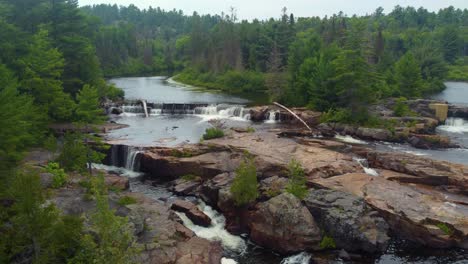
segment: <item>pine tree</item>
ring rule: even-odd
[[[398,90],[400,95],[408,98],[420,96],[423,89],[423,83],[421,75],[421,70],[419,65],[411,52],[407,52],[395,65],[395,76],[396,86]]]
[[[86,148],[87,148],[86,158],[88,165],[89,174],[92,175],[92,163],[100,159],[102,159],[102,155],[97,152],[92,149],[91,143],[94,142],[96,146],[99,145],[100,141],[98,137],[92,136],[90,133],[96,129],[95,125],[103,123],[105,119],[103,112],[99,105],[99,97],[97,89],[89,85],[85,85],[78,93],[77,98],[78,103],[77,105],[76,112],[77,124],[84,127],[86,135],[83,135]]]
[[[28,49],[28,55],[19,60],[22,67],[21,82],[21,90],[33,96],[37,105],[43,109],[53,120],[66,121],[70,119],[74,107],[74,103],[70,96],[63,92],[62,83],[60,79],[62,75],[64,64],[64,60],[61,53],[55,48],[53,48],[51,43],[48,38],[48,33],[45,29],[41,29],[38,33],[34,35]]]

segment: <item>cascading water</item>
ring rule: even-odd
[[[225,228],[225,217],[221,214],[212,208],[201,201],[200,200],[199,205],[200,210],[212,219],[212,224],[208,227],[204,227],[196,225],[183,213],[175,212],[182,220],[185,226],[190,229],[199,237],[207,239],[213,241],[220,241],[224,248],[230,251],[234,252],[238,254],[242,254],[247,248],[246,242],[239,236],[235,236],[229,233]]]
[[[440,126],[436,129],[443,131],[452,133],[456,133],[460,134],[464,133],[468,133],[468,120],[461,118],[448,118],[445,123],[445,125]]]
[[[281,264],[309,264],[312,256],[310,254],[303,252],[302,253],[286,258],[282,261],[281,260]]]
[[[145,117],[149,117],[148,112],[147,104],[146,100],[142,100],[142,104],[145,116]]]
[[[124,167],[129,170],[136,171],[140,170],[139,169],[139,159],[138,154],[142,152],[141,151],[134,147],[127,146],[126,160],[125,165]]]
[[[271,111],[268,113],[268,117],[266,122],[264,123],[276,123],[277,119],[276,117],[279,112],[280,111]]]
[[[363,169],[366,174],[376,177],[380,175],[379,174],[376,170],[369,167],[367,159],[355,158],[353,159],[358,162]]]

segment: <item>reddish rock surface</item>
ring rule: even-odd
[[[185,213],[186,215],[194,224],[207,227],[211,225],[211,219],[206,215],[194,204],[190,202],[183,200],[177,200],[171,205],[171,209],[175,210],[176,211]]]

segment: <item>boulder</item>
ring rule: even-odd
[[[207,227],[211,225],[211,219],[205,214],[194,204],[190,202],[183,200],[177,200],[172,204],[171,209],[172,209],[176,211],[185,213],[186,215],[194,224],[202,226]]]
[[[351,194],[339,191],[319,189],[310,191],[308,197],[304,200],[307,207],[319,224],[325,231],[325,233],[333,237],[338,248],[341,248],[351,252],[362,251],[370,253],[382,252],[385,251],[389,240],[388,232],[389,228],[385,220],[379,216],[378,212],[369,207],[363,199]]]
[[[196,180],[187,180],[181,179],[176,181],[174,186],[173,189],[174,193],[178,194],[179,195],[193,195],[196,190],[200,185],[200,182]]]
[[[118,115],[122,114],[123,112],[122,108],[118,107],[112,107],[111,110],[111,114]]]
[[[449,148],[455,148],[459,147],[459,146],[451,142],[449,138],[445,136],[437,135],[412,134],[411,134],[407,140],[409,144],[416,148],[423,149],[428,149]]]
[[[450,105],[449,107],[448,116],[450,117],[454,117],[468,119],[468,107],[464,106],[462,106]]]
[[[261,122],[265,120],[266,119],[266,115],[269,110],[270,109],[266,106],[262,106],[260,107],[256,107],[252,108],[249,110],[250,116],[250,120],[256,122]]]
[[[419,183],[430,185],[450,185],[468,188],[468,167],[463,165],[440,161],[414,155],[401,153],[387,152],[369,151],[366,155],[370,167],[389,170],[418,177],[420,178]]]
[[[406,239],[428,247],[441,248],[459,247],[468,248],[468,205],[468,197],[460,195],[452,194],[442,190],[414,184],[408,185],[394,181],[387,180],[382,177],[374,177],[364,174],[354,174],[338,176],[327,179],[317,179],[316,184],[326,188],[347,192],[361,197],[385,219],[393,232]]]
[[[129,178],[117,175],[107,174],[109,175],[105,175],[105,182],[106,186],[116,188],[120,190],[128,190],[130,186],[129,182]]]
[[[250,218],[249,227],[251,232],[250,235],[251,240],[261,246],[274,250],[283,254],[287,254],[309,250],[318,249],[321,238],[321,233],[308,209],[302,205],[300,200],[291,194],[285,193],[271,199],[268,201],[257,205],[257,210],[252,213]]]
[[[223,250],[221,244],[218,242],[210,242],[206,240],[196,237],[192,237],[189,241],[178,244],[176,251],[177,259],[176,264],[220,264],[223,254]]]

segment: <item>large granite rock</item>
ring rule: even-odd
[[[211,225],[211,219],[205,214],[194,204],[188,201],[182,200],[175,200],[171,206],[171,210],[172,209],[176,211],[185,213],[186,215],[194,224],[202,226],[207,227]]]
[[[457,247],[468,248],[468,197],[454,194],[438,189],[414,184],[410,185],[387,180],[382,177],[374,177],[364,174],[348,174],[326,179],[317,179],[316,184],[332,189],[351,193],[362,198],[384,218],[390,226],[393,232],[407,239],[429,247],[442,248]]]
[[[291,194],[285,193],[271,199],[266,202],[258,204],[258,209],[251,214],[249,226],[251,232],[250,237],[252,241],[260,245],[284,254],[298,252],[307,250],[318,249],[321,238],[321,233],[308,209],[300,203],[302,202]]]
[[[380,168],[411,175],[419,178],[416,183],[431,185],[447,185],[460,186],[468,189],[468,167],[463,165],[455,164],[443,161],[439,161],[404,153],[389,153],[383,152],[371,151],[366,154],[370,167],[375,168]]]
[[[371,253],[382,252],[386,249],[389,239],[388,233],[389,229],[387,224],[383,218],[379,216],[378,212],[369,207],[363,199],[351,194],[339,191],[321,189],[310,191],[308,196],[305,200],[306,205],[314,217],[327,234],[333,237],[338,248],[342,248],[348,251],[362,251]]]

